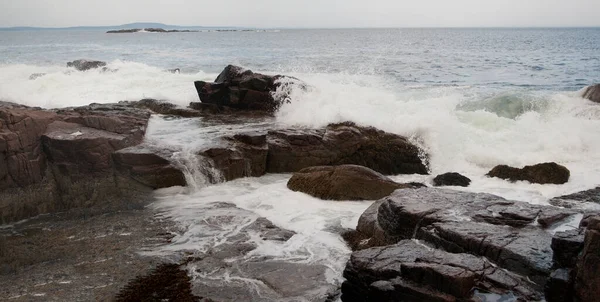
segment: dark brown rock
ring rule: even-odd
[[[107,66],[106,62],[81,59],[70,62],[67,63],[67,67],[72,67],[80,71],[86,71],[91,69],[95,69],[101,67]]]
[[[122,203],[123,197],[127,191],[118,190],[115,181],[111,154],[118,150],[138,144],[142,141],[151,111],[131,107],[126,104],[93,104],[81,107],[56,110],[46,110],[18,105],[2,103],[0,107],[0,221],[4,223],[41,214],[78,208],[86,208],[98,206],[112,207]],[[132,202],[138,198],[133,196]]]
[[[45,173],[46,165],[46,159],[43,153],[40,138],[49,124],[58,119],[56,113],[26,107],[14,104],[6,103],[0,104],[0,190],[9,188],[24,187],[41,182]]]
[[[286,186],[293,191],[302,192],[321,199],[330,200],[376,200],[387,196],[397,189],[411,188],[413,186],[397,183],[379,173],[365,167],[353,165],[343,165],[339,166],[321,166],[306,168],[294,173]]]
[[[332,124],[323,129],[296,129],[269,131],[267,138],[269,152],[267,166],[267,173],[278,173],[295,172],[305,168],[315,166],[348,164],[365,166],[385,175],[408,174],[427,174],[425,155],[422,154],[418,147],[412,144],[404,137],[386,132],[370,127],[361,127],[353,123],[348,122],[339,124]]]
[[[233,136],[223,138],[217,146],[209,148],[200,152],[199,154],[210,161],[211,166],[218,170],[226,181],[232,180],[245,177],[256,177],[264,175],[266,171],[267,153],[266,134],[262,133],[241,133]],[[213,180],[214,183],[220,180]]]
[[[132,147],[120,150],[112,154],[113,161],[115,165],[116,170],[124,175],[124,177],[132,179],[150,188],[155,189],[176,186],[187,186],[185,176],[181,170],[175,166],[163,156],[160,155],[158,151],[154,151],[141,145],[138,146]]]
[[[146,108],[156,113],[160,114],[178,116],[187,118],[203,116],[203,112],[193,109],[187,108],[183,108],[171,103],[164,101],[153,99],[143,99],[134,103],[133,103],[136,107],[141,108]]]
[[[471,181],[470,179],[458,173],[444,173],[446,174],[439,175],[435,177],[433,181],[435,187],[436,186],[458,186],[467,187],[470,185]]]
[[[565,167],[552,162],[553,163],[544,163],[531,166],[526,166],[522,169],[510,167],[505,165],[496,166],[486,175],[490,177],[495,177],[512,181],[528,181],[532,183],[547,184],[563,184],[569,181],[570,175],[570,171]]]
[[[578,301],[587,302],[598,301],[600,290],[600,274],[597,273],[600,271],[600,216],[596,216],[595,218],[589,220],[585,236],[584,247],[580,257],[577,263],[577,275],[575,283],[575,287],[576,297],[580,300]]]
[[[291,77],[277,76],[270,76],[252,72],[237,66],[229,65],[220,74],[213,83],[198,81],[194,83],[200,99],[202,103],[213,104],[223,108],[223,106],[245,110],[255,110],[270,113],[275,111],[285,102],[289,101],[286,95],[276,96],[274,94],[278,88],[283,85],[290,85],[290,80],[298,82],[299,87],[303,87],[300,81]]]
[[[597,103],[600,103],[600,84],[590,86],[586,87],[582,95],[583,98],[590,100]]]

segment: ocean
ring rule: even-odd
[[[430,184],[435,175],[447,172],[458,172],[472,179],[471,187],[453,189],[494,194],[510,199],[545,205],[550,198],[597,187],[600,180],[600,106],[580,97],[580,89],[600,81],[600,28],[537,29],[373,29],[271,30],[251,32],[224,32],[107,34],[97,31],[56,31],[0,32],[0,100],[47,108],[53,108],[148,98],[162,99],[184,106],[199,99],[192,83],[198,80],[212,81],[227,64],[239,65],[259,73],[291,75],[305,81],[309,88],[291,91],[291,102],[282,106],[272,119],[254,120],[226,127],[211,124],[203,119],[175,119],[156,115],[151,119],[146,136],[147,143],[174,148],[173,159],[186,169],[190,187],[164,189],[156,192],[155,208],[180,224],[181,230],[171,244],[154,252],[160,254],[207,249],[217,241],[201,235],[196,227],[206,204],[212,202],[230,202],[297,233],[291,240],[276,244],[263,242],[251,256],[327,265],[329,282],[339,285],[350,251],[334,229],[355,227],[359,216],[371,203],[354,201],[342,202],[323,201],[286,189],[289,174],[275,174],[212,185],[195,167],[193,153],[225,133],[277,127],[321,127],[333,122],[350,121],[406,136],[429,153],[431,176],[405,175],[391,177],[398,182],[417,181]],[[513,183],[483,176],[494,166],[504,164],[518,167],[550,161],[566,166],[571,172],[571,180],[565,185],[539,185],[522,182]],[[66,68],[66,62],[82,58],[107,61],[109,70],[74,71]],[[222,236],[236,233],[243,221],[222,225]],[[30,79],[33,73],[46,73],[41,77]],[[210,276],[227,280],[233,276]],[[170,73],[177,67],[181,73]]]

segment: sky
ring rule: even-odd
[[[104,26],[138,22],[157,22],[171,25],[204,26],[279,27],[453,27],[479,27],[600,26],[600,0],[393,0],[212,0],[208,1],[202,0],[0,0],[0,27],[23,26],[56,27],[81,26]]]

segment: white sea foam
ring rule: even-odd
[[[107,70],[97,69],[81,72],[70,68],[59,66],[11,65],[0,65],[0,100],[10,101],[32,106],[37,106],[45,108],[53,108],[83,105],[94,102],[101,103],[106,103],[145,98],[167,99],[180,105],[186,105],[193,101],[198,101],[198,97],[192,82],[199,80],[213,80],[217,74],[208,74],[201,71],[194,73],[174,73],[158,68],[139,63],[116,60],[107,64]],[[30,81],[30,76],[35,73],[44,73],[46,74]]]
[[[520,92],[513,95],[506,92],[486,91],[482,88],[464,87],[390,87],[390,83],[378,77],[339,76],[310,74],[297,74],[296,76],[308,82],[312,88],[306,91],[294,90],[293,102],[284,105],[277,114],[277,122],[292,126],[299,125],[320,127],[332,122],[351,121],[410,137],[426,149],[430,156],[430,167],[433,175],[452,171],[462,173],[473,179],[473,185],[467,190],[493,193],[509,198],[537,203],[545,203],[548,198],[597,186],[600,182],[600,132],[595,130],[600,126],[600,107],[581,98],[578,93],[541,92]],[[483,176],[496,165],[505,164],[518,167],[552,161],[567,166],[571,171],[571,181],[565,185],[534,185],[524,182],[512,184],[502,180],[488,178]],[[497,93],[511,101],[503,103],[485,102]],[[399,176],[398,180],[414,180],[416,176]],[[421,180],[429,181],[431,177],[416,177]]]

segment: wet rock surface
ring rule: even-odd
[[[145,109],[132,108],[123,104],[92,104],[88,106],[55,110],[46,110],[11,104],[1,103],[0,111],[0,222],[4,223],[41,214],[72,209],[99,206],[105,208],[121,207],[128,190],[116,190],[111,154],[118,150],[139,144],[143,139],[147,123],[151,112]]]
[[[169,232],[172,224],[156,216],[147,209],[116,212],[94,216],[83,213],[77,215],[63,213],[50,216],[42,216],[17,225],[0,229],[0,297],[1,301],[111,301],[128,282],[137,275],[145,275],[164,260],[157,257],[141,256],[140,251],[151,250],[168,243],[172,236]]]
[[[67,67],[72,67],[79,71],[86,71],[88,70],[106,66],[107,64],[106,62],[100,61],[88,60],[84,59],[81,59],[73,61],[67,63]]]
[[[199,117],[204,115],[201,111],[189,108],[184,108],[168,102],[154,99],[142,99],[142,100],[135,102],[130,103],[136,107],[142,108],[146,108],[158,114],[171,115],[190,118],[191,117]]]
[[[517,286],[525,283],[524,278],[498,268],[486,260],[467,253],[450,253],[429,247],[411,240],[405,240],[393,245],[368,249],[353,253],[343,274],[346,280],[342,286],[342,301],[446,301],[467,300],[472,298],[474,287],[496,294],[506,294],[508,290],[519,291],[523,298],[532,301],[542,297],[527,285]]]
[[[553,205],[568,208],[576,208],[580,206],[584,206],[584,203],[591,203],[600,204],[600,187],[599,187],[584,191],[562,196],[553,198],[549,200],[549,203]]]
[[[120,176],[126,179],[132,179],[138,182],[143,186],[153,189],[157,189],[175,186],[186,186],[187,182],[184,174],[181,169],[177,167],[167,159],[169,156],[160,154],[167,152],[164,150],[156,150],[143,144],[123,149],[111,154],[115,168]]]
[[[228,203],[213,203],[205,205],[193,228],[202,231],[193,238],[194,249],[185,251],[183,261],[193,280],[192,285],[194,295],[206,297],[216,301],[326,301],[337,294],[337,287],[329,283],[326,277],[328,268],[324,266],[296,259],[278,259],[274,257],[254,255],[253,251],[261,245],[284,244],[294,236],[294,232],[277,227],[268,220]],[[178,242],[178,236],[173,241]],[[223,282],[224,278],[229,282]]]
[[[238,66],[228,65],[220,74],[213,83],[198,81],[194,83],[200,99],[202,103],[211,104],[245,110],[254,110],[272,113],[288,100],[285,94],[275,95],[275,91],[282,86],[291,85],[295,82],[301,87],[305,84],[294,78],[279,75],[271,76],[255,73]]]
[[[117,296],[116,301],[121,302],[132,301],[170,301],[193,302],[202,301],[207,302],[212,301],[191,294],[191,281],[186,271],[182,270],[177,264],[162,264],[146,276],[140,276],[130,282]]]
[[[470,179],[458,173],[447,173],[436,176],[433,181],[434,186],[458,186],[467,187],[470,185],[471,181]]]
[[[201,151],[199,155],[209,160],[210,166],[218,170],[223,178],[222,180],[228,181],[244,177],[257,177],[266,174],[266,168],[268,152],[268,147],[266,141],[266,133],[254,132],[252,133],[241,133],[225,137],[214,146]],[[216,179],[212,179],[213,183],[221,181]],[[211,176],[211,172],[206,174]]]
[[[294,173],[286,186],[291,190],[305,193],[321,199],[330,200],[377,200],[389,195],[394,191],[398,189],[413,188],[408,184],[400,184],[395,182],[379,173],[365,167],[353,165],[343,165],[339,166],[322,166],[306,168]]]
[[[600,103],[600,84],[590,86],[586,87],[584,91],[583,92],[582,97],[591,101],[598,103]]]
[[[552,162],[553,163],[543,163],[530,166],[526,166],[522,169],[501,165],[495,167],[486,175],[490,177],[495,177],[512,181],[528,181],[532,183],[545,184],[563,184],[569,181],[570,175],[570,171],[565,167]]]
[[[386,132],[370,127],[362,127],[350,122],[336,124],[332,124],[323,129],[293,129],[269,131],[267,138],[269,152],[266,172],[273,173],[295,172],[313,166],[350,164],[364,166],[376,171],[385,175],[410,174],[427,174],[426,157],[418,147],[411,143],[404,137]]]
[[[343,287],[343,301],[395,301],[399,299],[418,299],[446,301],[470,298],[474,290],[505,295],[513,294],[526,300],[543,298],[544,287],[555,267],[572,267],[572,263],[559,264],[569,257],[577,257],[577,251],[581,244],[581,230],[569,231],[552,236],[549,228],[576,219],[577,213],[573,211],[509,200],[489,194],[463,192],[430,188],[420,188],[409,190],[397,190],[388,197],[374,203],[360,218],[355,235],[361,240],[346,267],[345,276],[348,280]],[[485,263],[480,269],[469,268],[475,279],[461,279],[457,277],[472,275],[453,272],[444,266],[457,267],[452,261],[465,256],[471,260],[460,260],[470,264]],[[439,265],[432,268],[427,257],[438,255]],[[420,239],[420,244],[415,243],[409,239]],[[417,257],[412,258],[415,250],[419,251]],[[458,279],[446,279],[449,275]]]

